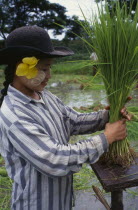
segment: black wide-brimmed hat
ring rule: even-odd
[[[74,54],[73,51],[65,47],[53,47],[52,42],[47,32],[43,28],[36,26],[25,26],[18,28],[11,32],[9,35],[6,40],[6,47],[0,50],[0,64],[9,64],[14,62],[17,61],[22,58],[27,57],[35,56],[39,58],[44,57],[52,58],[53,57],[60,57],[72,55]]]

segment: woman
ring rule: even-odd
[[[102,154],[108,150],[108,147],[112,142],[120,140],[126,137],[126,126],[123,120],[110,124],[105,125],[108,121],[108,111],[104,110],[96,113],[81,114],[64,105],[59,99],[44,88],[51,76],[50,69],[54,57],[68,56],[74,53],[70,50],[63,47],[53,48],[50,38],[45,30],[36,26],[26,26],[17,29],[10,33],[6,41],[6,47],[0,51],[0,64],[9,64],[5,70],[5,76],[4,89],[2,90],[0,119],[0,128],[1,132],[0,145],[0,151],[5,160],[6,168],[9,176],[13,181],[12,200],[11,209],[16,210],[70,210],[72,207],[72,175],[80,170],[83,163],[87,163],[92,164],[97,161]],[[69,139],[71,135],[86,134],[94,132],[98,130],[102,130],[105,128],[104,132],[89,139],[77,143],[73,145],[68,143]],[[126,111],[123,109],[123,115],[126,115]]]

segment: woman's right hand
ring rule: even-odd
[[[126,125],[126,119],[122,119],[122,120],[117,121],[113,123],[108,123],[106,124],[104,133],[106,137],[109,144],[110,144],[116,141],[123,140],[125,137],[126,139],[127,134]]]

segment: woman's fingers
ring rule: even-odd
[[[128,112],[126,108],[127,107],[123,107],[120,112],[121,112],[121,115],[126,119],[130,121],[132,119],[133,115],[129,113]]]

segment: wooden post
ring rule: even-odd
[[[123,191],[121,190],[117,190],[119,191],[112,191],[111,194],[111,210],[123,210]]]

